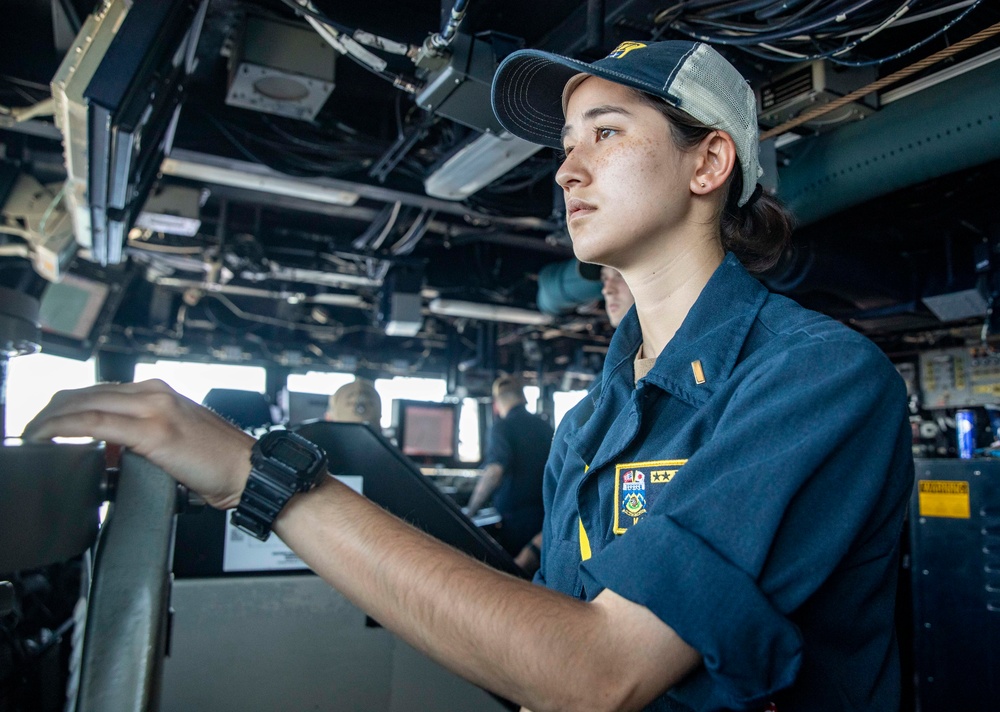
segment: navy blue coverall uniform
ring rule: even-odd
[[[730,253],[715,272],[678,331],[645,377],[634,383],[634,359],[643,337],[633,308],[613,337],[601,378],[584,400],[560,422],[546,472],[544,548],[536,583],[591,601],[605,588],[648,608],[702,655],[704,665],[647,708],[654,710],[760,710],[773,704],[779,712],[842,710],[897,711],[901,683],[893,620],[901,526],[914,472],[904,384],[890,362],[871,342],[841,324],[769,292]]]

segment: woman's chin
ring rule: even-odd
[[[606,250],[601,250],[598,245],[589,244],[584,240],[573,240],[572,244],[575,257],[581,262],[597,264],[604,266],[609,266],[606,260],[608,256]]]

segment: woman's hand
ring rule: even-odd
[[[249,456],[255,440],[206,408],[184,397],[158,379],[137,383],[100,385],[57,393],[46,407],[26,426],[23,437],[27,440],[40,441],[59,436],[68,437],[87,436],[124,446],[145,458],[203,497],[211,506],[221,509],[234,507],[238,503],[250,470]]]

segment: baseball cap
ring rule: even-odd
[[[538,50],[520,50],[508,55],[498,67],[492,86],[493,109],[501,125],[511,133],[526,140],[555,148],[561,148],[561,133],[564,123],[562,100],[563,89],[572,78],[581,73],[595,76],[657,96],[706,125],[726,132],[734,141],[742,170],[743,184],[738,204],[743,206],[753,193],[761,173],[755,96],[748,83],[729,61],[706,43],[679,40],[656,42],[623,42],[605,58],[589,63]]]
[[[381,417],[381,399],[371,382],[363,379],[357,379],[339,388],[330,398],[328,408],[327,419],[338,422],[363,422],[377,428]]]

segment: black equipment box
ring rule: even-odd
[[[1000,461],[990,460],[925,459],[916,461],[916,483],[910,506],[910,533],[914,626],[914,645],[918,706],[921,712],[996,712],[1000,707]]]

